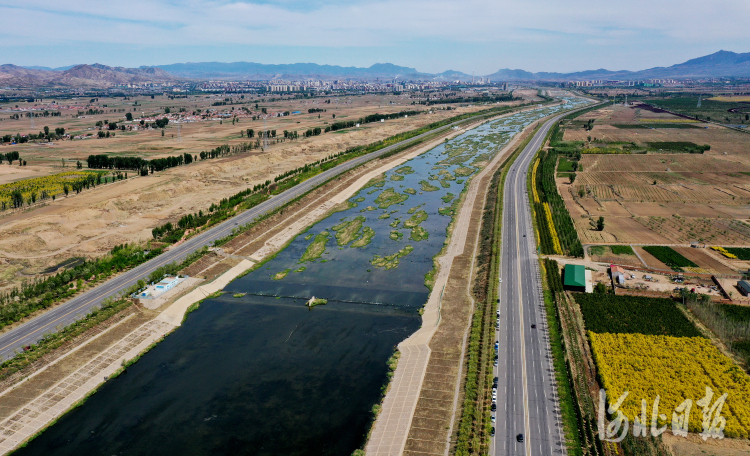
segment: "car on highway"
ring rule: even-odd
[[[517,442],[521,442],[520,443],[524,442],[524,437],[522,433],[521,433],[516,436],[516,438]]]
[[[532,324],[531,327],[532,329],[536,329],[536,324]]]

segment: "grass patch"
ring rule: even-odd
[[[613,254],[618,255],[635,255],[635,253],[632,248],[628,245],[612,245],[614,246],[610,246],[610,248]]]
[[[344,246],[357,239],[361,235],[361,231],[365,218],[362,216],[358,216],[350,221],[345,221],[337,225],[333,226],[332,230],[336,232],[335,237],[339,246]]]
[[[411,174],[415,173],[411,166],[404,166],[400,168],[399,168],[394,171],[396,173],[402,174],[404,175]]]
[[[401,232],[393,230],[394,231],[391,231],[389,236],[391,240],[397,241],[401,240],[403,238],[403,234]]]
[[[404,222],[403,226],[406,228],[413,228],[419,225],[428,218],[427,212],[423,210],[419,210],[419,211],[413,214],[409,219]]]
[[[406,188],[404,191],[404,193],[406,193],[410,195],[415,195],[417,193],[415,189],[411,188]]]
[[[424,240],[428,239],[428,232],[424,228],[420,226],[416,226],[411,230],[410,239],[418,242]]]
[[[277,273],[272,277],[274,281],[275,280],[281,280],[285,278],[292,270],[290,269],[286,269]]]
[[[458,176],[463,177],[468,176],[474,173],[475,170],[473,168],[463,167],[464,166],[457,168],[454,172],[455,176]]]
[[[392,188],[388,188],[381,192],[377,197],[374,202],[378,205],[380,209],[386,209],[392,205],[401,203],[407,200],[409,197],[408,195],[404,195],[397,192]]]
[[[420,181],[421,190],[423,191],[430,192],[439,190],[439,187],[432,185],[427,181],[425,180],[421,180],[423,181]]]
[[[329,237],[329,231],[323,231],[323,232],[315,236],[313,242],[309,245],[304,253],[300,259],[301,263],[307,262],[311,262],[321,257],[325,250]]]
[[[236,293],[232,295],[234,296],[232,297],[236,298],[240,298],[246,295],[246,293]]]
[[[590,255],[596,256],[600,256],[605,254],[608,247],[604,246],[590,246],[589,251]]]
[[[391,255],[383,257],[376,254],[372,261],[371,259],[371,264],[376,267],[381,267],[387,270],[393,269],[398,267],[401,259],[409,254],[414,250],[411,245],[407,245],[402,249],[395,253]]]
[[[450,203],[455,196],[451,193],[448,193],[441,198],[444,203]]]
[[[389,178],[393,181],[402,181],[404,180],[404,176],[395,174],[394,174]]]
[[[360,248],[365,246],[369,244],[374,236],[375,232],[371,227],[365,226],[362,231],[362,236],[358,239],[353,242],[350,246],[352,248]]]

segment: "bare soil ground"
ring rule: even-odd
[[[472,106],[449,111],[434,110],[432,114],[422,114],[379,123],[365,124],[362,128],[329,133],[305,139],[274,144],[267,153],[250,152],[220,159],[206,160],[154,174],[98,187],[67,198],[62,198],[36,209],[0,218],[0,265],[0,289],[16,285],[21,281],[35,278],[44,269],[76,256],[96,257],[110,251],[113,246],[124,243],[137,243],[150,238],[152,228],[190,213],[205,210],[214,202],[291,169],[353,146],[365,144],[451,116],[485,108],[485,106]],[[97,153],[137,155],[149,158],[186,152],[195,153],[227,143],[234,144],[247,141],[239,136],[239,130],[248,128],[263,129],[262,121],[243,119],[233,127],[230,122],[208,121],[182,125],[182,141],[168,135],[161,137],[157,131],[138,131],[129,136],[78,141],[63,141],[52,147],[23,144],[18,147],[21,156],[29,161],[28,167],[0,165],[0,175],[22,169],[26,178],[34,168],[37,173],[60,172],[60,156],[69,161]],[[305,129],[309,126],[323,125],[323,119],[306,112],[311,107],[326,109],[329,122],[333,111],[338,119],[352,119],[376,112],[393,112],[415,108],[391,96],[362,96],[325,104],[320,100],[289,100],[282,102],[261,104],[271,110],[301,110],[305,114],[268,120],[268,129]],[[62,124],[81,123],[80,119],[54,119]],[[161,100],[178,108],[180,100]],[[4,130],[15,121],[3,121],[0,126]],[[85,120],[93,125],[94,118]],[[117,117],[107,112],[104,116]]]
[[[675,436],[669,432],[663,433],[663,440],[668,447],[673,451],[676,456],[744,456],[750,453],[750,441],[746,440],[730,439],[720,439],[722,440],[710,439],[705,442],[701,440],[699,436],[690,433],[686,438]]]
[[[675,142],[684,141],[710,145],[711,149],[703,154],[584,154],[580,162],[583,171],[578,171],[573,185],[566,179],[557,179],[557,185],[576,226],[583,244],[606,243],[687,244],[694,241],[715,245],[750,245],[750,135],[712,125],[698,124],[701,128],[644,128],[634,129],[616,128],[613,124],[636,124],[652,126],[671,122],[684,123],[688,120],[665,113],[655,113],[635,106],[627,107],[618,105],[583,114],[579,120],[595,119],[593,131],[586,131],[582,128],[570,128],[565,131],[564,140],[587,141],[589,136],[610,141],[632,142],[641,145],[647,142]],[[600,216],[605,217],[605,230],[600,232],[593,229],[591,222]]]

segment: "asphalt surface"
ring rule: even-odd
[[[547,329],[546,318],[527,185],[527,171],[549,130],[565,112],[547,121],[527,145],[511,167],[505,181],[504,191],[498,327],[496,334],[499,343],[498,362],[494,375],[498,377],[496,422],[494,424],[496,431],[491,450],[492,455],[535,455],[546,456],[566,453]],[[523,442],[516,441],[519,434],[523,434]]]
[[[153,259],[117,276],[98,286],[58,306],[7,332],[0,335],[0,361],[12,358],[26,346],[34,344],[45,335],[55,332],[83,317],[109,297],[118,296],[121,292],[147,277],[158,268],[170,263],[182,261],[187,255],[200,249],[204,246],[212,246],[214,241],[231,234],[233,229],[251,222],[257,218],[280,207],[333,178],[363,163],[378,157],[395,149],[422,139],[426,136],[447,130],[454,126],[477,119],[465,119],[430,131],[363,156],[350,160],[309,179],[286,191],[194,237]]]

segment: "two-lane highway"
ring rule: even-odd
[[[116,277],[84,293],[5,333],[0,335],[0,360],[11,358],[25,346],[34,344],[46,334],[53,333],[88,314],[94,307],[99,307],[106,298],[116,296],[142,279],[147,277],[158,268],[170,263],[182,261],[187,255],[198,250],[204,246],[212,246],[215,240],[228,236],[238,226],[250,223],[257,218],[286,204],[331,179],[365,162],[381,156],[398,148],[411,144],[437,132],[443,132],[459,124],[475,121],[477,119],[465,119],[425,133],[341,164],[299,184],[292,188],[190,239],[155,258]]]
[[[545,122],[509,169],[504,188],[501,267],[497,340],[499,341],[498,364],[494,373],[498,378],[495,433],[492,450],[494,455],[532,455],[547,456],[566,453],[547,329],[532,220],[527,191],[527,172],[533,158],[542,145],[549,130],[559,119],[569,113],[563,113]]]

